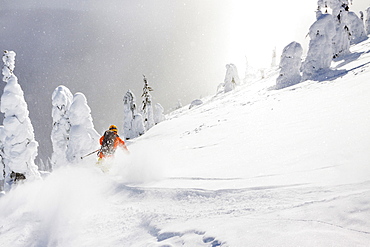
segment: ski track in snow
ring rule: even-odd
[[[7,195],[20,199],[19,193],[25,196],[24,200],[16,203],[5,197],[0,202],[0,208],[4,208],[3,203],[10,202],[13,208],[1,214],[0,226],[1,246],[7,246],[8,242],[15,246],[98,246],[163,246],[234,246],[226,234],[238,230],[232,228],[234,220],[244,223],[247,230],[257,223],[274,222],[274,224],[294,225],[298,223],[310,226],[314,225],[323,231],[345,234],[344,232],[353,232],[363,238],[370,238],[370,217],[361,218],[365,212],[370,216],[370,181],[362,184],[351,184],[332,187],[312,187],[305,185],[294,185],[215,190],[167,188],[150,188],[130,185],[116,181],[116,177],[107,175],[102,177],[99,172],[90,168],[68,168],[67,170],[58,172],[60,182],[68,177],[70,172],[80,172],[71,178],[76,180],[66,188],[55,191],[51,189],[55,181],[52,175],[43,182],[36,182],[27,189],[21,185]],[[323,215],[315,209],[324,207],[332,209],[333,215]],[[213,231],[212,226],[221,222],[226,228],[225,232]],[[347,213],[339,216],[335,215],[344,209]],[[197,222],[205,220],[209,223],[197,225]],[[347,227],[343,222],[349,222],[351,226]],[[265,228],[273,232],[278,230]],[[13,233],[17,227],[18,234]],[[82,186],[77,187],[81,183],[86,183]],[[31,200],[38,197],[39,201]],[[254,222],[250,227],[248,222]],[[353,222],[358,225],[355,229]],[[86,243],[80,240],[87,239]]]

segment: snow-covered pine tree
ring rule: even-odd
[[[332,40],[333,42],[333,58],[339,57],[350,53],[349,48],[350,48],[351,32],[350,34],[348,15],[349,8],[349,4],[348,0],[319,0],[318,2],[319,10],[321,7],[326,8],[328,7],[332,9],[332,17],[334,21],[336,30],[335,35]]]
[[[131,139],[137,137],[133,135],[134,131],[132,127],[133,121],[135,115],[136,109],[136,105],[135,101],[136,101],[134,94],[129,89],[123,98],[124,107],[123,105],[123,111],[124,117],[123,115],[124,120],[123,127],[123,131],[124,137],[126,140]]]
[[[25,101],[23,92],[17,78],[13,73],[15,66],[15,52],[11,51],[4,51],[3,59],[4,65],[2,70],[3,80],[6,84],[4,88],[4,92],[1,98],[1,110],[4,114],[4,130],[3,161],[8,171],[5,178],[11,183],[24,178],[32,180],[41,178],[38,168],[35,164],[35,159],[37,155],[38,145],[34,137],[34,130],[29,117],[29,113],[26,101]]]
[[[203,101],[199,99],[196,99],[194,100],[190,103],[189,108],[190,109],[196,106],[202,105],[203,103]]]
[[[276,67],[276,47],[275,47],[272,52],[271,67],[272,69]]]
[[[333,18],[330,14],[319,14],[317,20],[311,26],[309,32],[310,40],[308,53],[306,58],[302,65],[302,80],[315,80],[316,76],[321,74],[330,69],[331,64],[333,56],[333,47],[332,40],[336,33],[335,26]],[[322,11],[318,10],[320,13]]]
[[[123,129],[124,137],[126,140],[135,138],[145,133],[144,122],[143,124],[141,115],[137,115],[136,104],[136,98],[134,94],[129,89],[123,98],[124,106],[124,122]]]
[[[0,126],[0,168],[1,166],[0,173],[1,171],[0,178],[0,192],[3,191],[4,191],[4,183],[6,176],[6,174],[10,172],[7,172],[6,171],[6,167],[3,158],[4,154],[3,153],[3,148],[5,137],[5,135],[4,126]]]
[[[339,12],[336,16],[337,16],[336,21],[336,29],[337,29],[335,37],[333,39],[334,43],[334,58],[349,54],[350,52],[349,47],[350,49],[351,33],[349,29],[348,12],[347,5],[344,6],[340,7]]]
[[[67,160],[72,163],[76,163],[80,161],[82,156],[86,155],[86,154],[96,150],[99,148],[99,140],[100,136],[94,128],[93,121],[91,115],[91,110],[87,103],[85,95],[81,93],[76,93],[73,98],[73,101],[70,108],[68,116],[70,121],[71,126],[70,130],[69,139],[69,144],[66,153]]]
[[[143,79],[144,81],[143,93],[141,97],[143,98],[142,105],[141,111],[142,109],[142,115],[144,119],[144,125],[146,129],[147,130],[148,130],[154,126],[153,111],[152,101],[152,97],[150,93],[150,92],[154,90],[148,85],[148,82],[145,76],[145,74]]]
[[[240,84],[240,81],[237,68],[234,64],[227,64],[226,67],[226,73],[224,81],[224,83],[221,83],[218,88],[218,92],[222,92],[226,93],[235,89],[236,86]]]
[[[370,35],[370,7],[366,9],[366,13],[365,26],[366,35]]]
[[[183,106],[180,99],[179,98],[175,107],[175,110],[182,108]]]
[[[154,120],[155,124],[157,124],[165,120],[164,109],[161,105],[160,103],[156,103],[154,106]]]
[[[303,50],[301,45],[296,42],[292,42],[286,46],[283,50],[281,57],[279,66],[280,70],[279,76],[276,81],[276,89],[280,89],[299,83],[301,80],[300,70],[301,66],[301,58]]]
[[[51,133],[51,137],[53,149],[51,160],[51,164],[53,168],[58,167],[67,163],[66,152],[68,145],[70,128],[71,126],[68,115],[68,112],[71,106],[73,98],[72,94],[68,88],[60,84],[54,91],[52,95],[52,110],[53,128]]]
[[[363,20],[354,13],[355,12],[349,11],[348,14],[347,19],[348,17],[348,27],[351,35],[350,36],[350,44],[357,44],[367,39],[367,37]]]
[[[133,135],[137,137],[142,135],[146,132],[142,115],[140,113],[136,113],[133,120],[132,127],[134,131]]]
[[[245,67],[245,73],[243,81],[246,85],[247,84],[251,82],[256,79],[256,77],[255,72],[254,72],[252,67],[249,65],[247,57],[245,55],[245,62],[246,60]]]
[[[262,68],[258,69],[259,74],[260,78],[260,79],[264,79],[266,75],[266,69],[265,68]]]

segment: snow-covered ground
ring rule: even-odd
[[[235,91],[202,99],[205,104],[189,109],[185,107],[169,115],[167,120],[154,127],[145,135],[129,143],[130,155],[118,153],[109,173],[103,173],[95,164],[95,157],[91,157],[83,163],[58,169],[41,181],[30,182],[19,186],[0,198],[0,246],[179,246],[370,246],[370,40],[353,47],[351,56],[332,65],[338,69],[322,81],[308,81],[280,90],[273,90],[278,71],[271,71],[266,79],[238,87]]]

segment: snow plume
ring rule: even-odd
[[[302,65],[302,73],[303,71],[302,80],[314,80],[319,75],[329,70],[332,61],[333,55],[333,49],[332,40],[335,35],[335,27],[333,19],[330,14],[323,14],[318,17],[317,22],[314,22],[310,28],[309,33],[310,39],[309,48],[306,59]]]
[[[72,163],[80,162],[81,157],[99,148],[99,140],[100,136],[94,128],[93,121],[91,115],[91,110],[87,103],[85,95],[81,93],[76,93],[73,98],[73,101],[69,113],[69,118],[71,126],[70,132],[69,143],[67,150],[67,160]]]
[[[8,244],[16,246],[92,246],[104,239],[98,232],[93,240],[84,240],[82,243],[80,237],[86,234],[86,224],[94,226],[97,212],[102,215],[107,209],[106,204],[107,198],[110,194],[112,186],[111,180],[106,176],[102,176],[100,172],[84,164],[80,166],[66,166],[58,168],[45,179],[32,182],[24,186],[18,186],[13,189],[5,196],[0,199],[0,218],[3,219],[19,218],[20,222],[15,228],[20,237],[19,241],[9,240]],[[4,225],[10,225],[8,224],[3,221]],[[27,243],[21,241],[26,239]]]
[[[163,153],[162,153],[154,148],[147,148],[143,146],[139,143],[135,143],[135,145],[131,145],[128,147],[130,152],[129,154],[121,149],[117,149],[114,159],[109,161],[111,163],[108,164],[111,168],[109,173],[120,181],[124,183],[135,184],[141,184],[153,182],[159,180],[163,178],[163,166],[168,163],[165,158],[167,156]]]
[[[276,81],[276,88],[278,89],[290,86],[299,83],[301,80],[300,70],[301,64],[301,58],[303,50],[300,44],[296,42],[292,42],[284,48],[281,56],[280,65],[279,63],[280,71],[279,76]]]
[[[51,135],[51,138],[53,146],[53,151],[51,161],[54,168],[66,163],[67,159],[66,156],[66,152],[68,144],[69,137],[69,133],[71,125],[68,116],[68,112],[72,103],[73,96],[69,89],[62,85],[57,87],[54,91],[52,95],[52,103],[53,107],[52,109],[53,127]]]
[[[29,117],[29,113],[26,101],[25,101],[23,92],[17,78],[13,73],[15,66],[15,52],[11,51],[5,51],[3,57],[4,65],[2,71],[3,79],[6,84],[4,88],[4,92],[1,98],[1,110],[4,114],[4,131],[3,160],[6,167],[11,171],[25,175],[26,178],[31,180],[40,178],[40,174],[37,167],[34,162],[37,155],[38,144],[35,140],[34,135],[34,130]],[[10,177],[10,173],[5,176]]]

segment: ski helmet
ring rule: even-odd
[[[118,132],[118,130],[116,126],[115,125],[111,125],[109,128],[109,130],[116,132]]]

